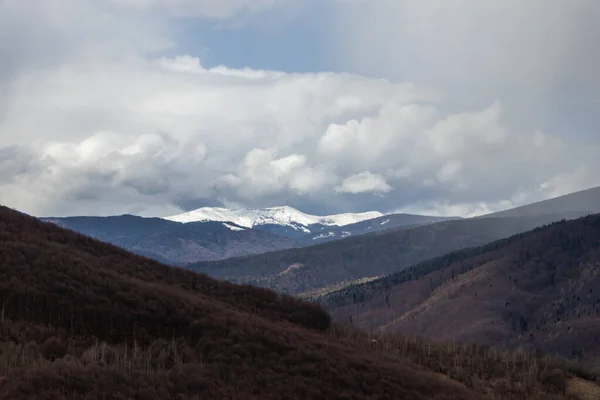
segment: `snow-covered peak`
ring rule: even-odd
[[[383,216],[380,212],[349,213],[324,216],[318,216],[307,214],[288,206],[282,206],[259,209],[231,209],[215,207],[205,207],[185,213],[163,218],[168,220],[185,223],[207,221],[229,222],[242,227],[252,228],[257,225],[262,225],[271,224],[276,225],[289,226],[299,230],[309,231],[306,227],[316,224],[326,226],[343,226],[358,222]]]

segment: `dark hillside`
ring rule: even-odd
[[[527,346],[570,357],[593,359],[600,356],[600,231],[600,216],[594,215],[571,221],[562,221],[480,247],[458,251],[421,263],[399,273],[332,293],[321,300],[339,321],[351,319],[356,326],[383,332],[397,332],[420,335],[433,339],[465,341],[489,345]]]
[[[485,218],[447,221],[408,229],[402,229],[354,237],[304,248],[292,249],[252,256],[192,264],[187,267],[217,278],[239,283],[245,283],[272,288],[282,293],[299,294],[367,277],[382,276],[397,272],[421,261],[459,249],[482,245],[517,233],[526,231],[560,218],[553,215],[543,215],[534,217],[512,218]]]
[[[173,268],[5,208],[0,208],[0,399],[353,399],[475,399],[482,398],[451,380],[439,377],[408,362],[400,362],[373,353],[352,341],[337,339],[329,333],[330,318],[321,308],[268,290],[222,282],[183,269]]]

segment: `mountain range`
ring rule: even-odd
[[[329,241],[342,239],[352,236],[407,226],[414,226],[454,219],[458,217],[442,217],[396,213],[392,214],[383,214],[377,211],[372,211],[360,213],[350,213],[321,216],[307,214],[288,206],[259,209],[233,209],[206,207],[178,215],[168,217],[164,219],[185,223],[196,222],[221,221],[235,231],[242,227],[249,229],[255,229],[295,239],[300,245],[310,245]]]
[[[247,283],[272,288],[279,291],[296,295],[310,295],[338,288],[356,280],[373,279],[400,271],[422,261],[460,249],[479,246],[562,219],[573,219],[593,213],[600,213],[600,188],[594,188],[503,212],[475,218],[446,220],[441,222],[404,226],[308,247],[295,248],[257,255],[191,264],[187,267],[217,278],[239,283]]]
[[[184,223],[161,218],[142,218],[129,215],[113,217],[78,217],[43,221],[0,207],[0,298],[3,304],[0,334],[0,398],[25,399],[44,392],[51,399],[67,391],[75,398],[90,398],[107,390],[119,398],[165,398],[193,396],[243,398],[235,393],[251,394],[248,398],[295,398],[352,398],[481,399],[488,398],[584,400],[600,398],[600,372],[590,366],[600,355],[600,301],[596,292],[600,277],[600,216],[593,215],[595,190],[569,195],[591,201],[564,208],[565,197],[547,203],[540,210],[533,204],[512,214],[435,221],[423,216],[388,215],[323,229],[350,229],[356,225],[363,234],[304,247],[296,239],[228,221],[195,221]],[[293,248],[186,265],[185,269],[169,267],[149,258],[183,258],[192,242],[222,258],[222,248],[238,253],[250,235],[256,235],[257,246],[264,240]],[[100,240],[120,240],[118,247],[57,226],[65,224],[92,233]],[[128,246],[139,255],[126,252]]]
[[[209,207],[205,207],[178,215],[168,217],[164,219],[184,223],[195,222],[218,221],[226,223],[232,223],[239,227],[256,228],[289,236],[293,236],[316,232],[331,226],[343,226],[383,216],[380,212],[369,212],[354,214],[340,214],[325,216],[317,216],[304,213],[288,206],[260,209],[232,209]]]
[[[427,258],[465,247],[479,245],[550,222],[563,218],[573,218],[600,211],[600,188],[593,188],[557,198],[475,218],[441,217],[405,214],[383,214],[379,212],[317,216],[304,213],[290,207],[276,207],[261,209],[230,209],[207,207],[182,214],[161,218],[143,218],[134,216],[43,218],[45,220],[169,264],[181,266],[192,264],[194,269],[238,282],[252,282],[292,293],[317,290],[332,285],[345,284],[356,279],[368,279],[396,271]],[[319,263],[327,258],[331,266],[317,266],[307,261],[311,252],[323,255]],[[240,261],[236,257],[266,254],[261,258]],[[378,248],[373,257],[366,255],[364,247]],[[263,265],[256,271],[252,271],[249,265],[255,261]],[[345,257],[355,259],[343,261],[340,257],[346,248],[351,249]],[[227,260],[222,263],[201,265],[193,263]],[[245,264],[243,270],[233,271],[239,261]],[[341,244],[331,243],[331,247],[311,247],[343,240]],[[264,254],[287,249],[289,253]],[[348,265],[339,270],[340,261]],[[281,255],[285,261],[274,261]],[[354,255],[362,251],[362,258]],[[479,224],[476,220],[488,220]],[[355,268],[352,263],[361,263]]]
[[[303,213],[290,207],[276,207],[264,209],[249,209],[233,210],[218,208],[203,208],[184,214],[163,218],[146,218],[130,215],[103,217],[47,217],[43,220],[116,245],[138,254],[144,255],[169,264],[182,266],[194,262],[216,260],[312,245],[318,243],[341,239],[351,236],[405,226],[414,226],[442,221],[450,218],[400,214],[383,215],[378,212],[324,216],[315,216]]]
[[[337,338],[329,332],[331,321],[329,315],[318,306],[262,289],[222,282],[179,268],[173,268],[2,207],[0,211],[0,297],[2,304],[0,339],[0,398],[17,400],[37,398],[54,399],[201,399],[373,399],[413,398],[418,400],[481,399],[485,398],[457,382],[412,364],[369,351],[360,342]]]
[[[260,230],[238,228],[232,223],[225,223],[212,221],[181,223],[159,218],[145,218],[129,215],[108,217],[86,217],[42,218],[45,222],[51,222],[58,225],[118,246],[138,254],[150,257],[162,262],[180,266],[200,260],[213,260],[296,247],[297,243],[292,239]]]
[[[349,325],[333,323],[329,314],[316,304],[248,285],[240,286],[167,265],[0,206],[0,295],[1,303],[0,336],[0,399],[173,399],[225,398],[236,399],[351,399],[480,400],[498,398],[545,400],[589,399],[600,394],[594,370],[573,361],[540,355],[394,335],[362,332]],[[594,260],[586,255],[599,229],[598,219],[587,219],[581,223],[575,233],[566,233],[578,261],[586,262]],[[563,275],[561,266],[554,282],[562,285],[572,275]],[[582,310],[570,308],[558,314],[562,318]],[[565,237],[561,229],[549,237]],[[568,320],[574,330],[584,327]],[[578,295],[584,296],[586,285]]]

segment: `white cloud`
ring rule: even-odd
[[[389,193],[381,207],[393,208],[415,200],[411,193],[421,193],[432,200],[447,198],[449,205],[471,199],[475,202],[491,203],[526,187],[531,190],[561,174],[595,162],[591,154],[574,159],[569,155],[580,150],[546,133],[512,131],[502,120],[502,106],[496,102],[484,109],[456,114],[443,114],[434,102],[439,98],[429,90],[409,85],[397,85],[355,75],[326,73],[310,74],[206,69],[196,57],[184,56],[169,58],[124,58],[111,64],[72,62],[58,68],[20,74],[14,81],[9,110],[0,127],[0,140],[3,145],[20,145],[31,161],[20,162],[18,172],[0,192],[0,202],[20,206],[23,210],[38,214],[148,212],[172,211],[194,199],[211,199],[255,206],[283,204],[291,201],[317,203],[334,208],[340,194]],[[364,207],[346,198],[347,207],[359,209]],[[15,170],[0,164],[3,176]],[[593,182],[592,176],[586,176],[586,182]]]
[[[319,139],[318,146],[319,152],[328,157],[339,165],[345,165],[366,169],[376,164],[381,168],[392,168],[398,166],[397,147],[399,143],[405,143],[414,140],[416,132],[422,132],[439,118],[437,110],[433,106],[418,104],[407,104],[392,101],[383,103],[374,117],[368,114],[359,119],[351,119],[343,123],[329,125],[324,135]]]
[[[374,174],[368,171],[365,171],[351,176],[345,179],[342,184],[336,187],[335,190],[340,193],[350,193],[355,194],[368,192],[381,193],[388,193],[393,189],[387,183],[385,177],[379,174]]]
[[[300,73],[219,67],[206,68],[195,54],[168,56],[153,51],[172,42],[168,27],[141,12],[115,14],[113,8],[83,1],[73,4],[77,12],[65,15],[52,10],[51,2],[40,2],[44,12],[9,2],[0,3],[0,39],[9,34],[23,38],[20,45],[0,50],[0,88],[8,89],[0,92],[0,202],[37,215],[142,213],[162,216],[205,203],[241,206],[306,205],[332,211],[358,211],[373,207],[386,211],[410,205],[439,212],[470,213],[540,197],[562,190],[599,183],[592,172],[600,166],[595,145],[582,145],[559,139],[553,131],[515,129],[509,122],[499,101],[459,112],[449,112],[439,90],[345,73]],[[29,24],[2,24],[15,20],[24,22],[37,17],[39,30],[35,37],[27,36]],[[99,22],[89,16],[92,9],[118,29],[99,29]],[[59,55],[41,52],[55,42],[61,44]],[[228,3],[232,10],[244,10],[244,4]],[[139,20],[142,34],[131,27]],[[151,43],[140,40],[146,34]],[[569,179],[578,183],[568,186]]]
[[[307,159],[306,155],[292,154],[284,157],[276,158],[276,149],[252,149],[247,154],[238,170],[239,180],[236,180],[234,185],[240,189],[240,193],[250,198],[279,193],[283,190],[290,189],[302,194],[306,194],[321,189],[327,182],[325,176],[327,171],[320,171],[316,168],[306,165]]]

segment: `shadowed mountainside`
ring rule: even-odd
[[[284,223],[286,219],[279,215],[282,224],[260,224],[253,228],[238,226],[233,222],[215,221],[191,222],[184,224],[159,218],[143,218],[130,215],[107,217],[42,218],[51,222],[162,262],[180,266],[196,262],[221,260],[319,244],[372,233],[383,233],[393,230],[413,228],[445,221],[460,219],[455,217],[439,217],[405,214],[391,214],[343,226],[327,226],[320,224],[305,226]],[[575,218],[594,212],[600,212],[600,188],[596,188],[484,216],[479,218],[538,218],[543,223],[566,218]],[[300,271],[294,267],[294,274],[288,274],[283,278],[265,278],[253,283],[295,293],[293,286],[306,285],[308,292],[321,287],[321,283],[312,283],[314,273],[307,270],[301,272],[309,277],[296,276]],[[326,279],[324,283],[336,285],[360,278],[378,276],[380,267],[375,272],[367,275],[352,273],[344,279]],[[273,209],[282,213],[290,213],[289,218],[296,214],[308,216],[287,206]],[[428,243],[415,243],[416,247],[428,247]],[[448,243],[444,251],[457,249]],[[279,272],[299,263],[292,262]],[[473,242],[465,245],[478,245],[486,242]],[[490,241],[503,236],[491,235]],[[421,258],[411,258],[410,262],[418,262]],[[507,236],[520,231],[509,230]],[[534,227],[527,225],[524,231]],[[433,255],[444,254],[439,252]]]
[[[312,225],[308,227],[316,232],[307,234],[290,226],[268,224],[258,225],[253,228],[238,226],[233,222],[209,221],[183,223],[160,218],[146,218],[130,215],[125,215],[106,217],[66,217],[62,218],[50,217],[41,219],[118,246],[138,254],[143,255],[168,264],[182,266],[190,263],[223,259],[251,255],[304,246],[343,238],[349,235],[359,235],[391,228],[410,225],[414,226],[451,219],[447,218],[397,214],[340,227],[329,227],[322,225]]]
[[[259,286],[268,287],[284,293],[299,294],[333,286],[367,277],[384,276],[404,269],[421,261],[459,249],[482,245],[560,219],[558,215],[541,215],[540,216],[516,218],[487,218],[456,220],[354,237],[304,248],[291,249],[258,255],[217,261],[191,264],[189,268],[220,279],[225,279],[238,283],[248,283]]]
[[[600,355],[600,214],[571,221],[562,221],[480,247],[458,251],[418,264],[401,272],[376,280],[346,288],[322,297],[321,302],[337,320],[346,322],[350,319],[357,327],[385,332],[397,332],[420,335],[437,340],[454,340],[490,345],[527,346],[570,357],[596,358]]]
[[[180,223],[158,218],[144,218],[131,215],[109,217],[85,217],[43,218],[42,220],[54,223],[58,225],[118,246],[141,255],[174,265],[182,265],[199,261],[214,260],[260,253],[296,247],[295,240],[258,230],[238,228],[231,224],[234,230],[230,229],[221,222],[202,222]]]
[[[184,269],[171,267],[5,208],[0,208],[0,298],[2,306],[0,322],[0,399],[51,399],[189,399],[212,398],[247,399],[479,399],[483,397],[446,378],[438,376],[412,364],[371,352],[355,342],[329,334],[330,318],[320,307],[269,290],[217,281]]]

